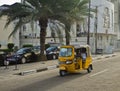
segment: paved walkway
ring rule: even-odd
[[[12,65],[7,67],[4,67],[6,66],[0,67],[0,79],[2,79],[2,77],[9,77],[15,74],[21,75],[25,75],[38,72],[51,69],[57,68],[58,64],[58,60],[48,60],[50,61],[45,61],[30,63],[16,65]],[[93,55],[93,61],[103,58],[105,58],[115,56],[119,54],[119,52],[117,53],[102,55]]]

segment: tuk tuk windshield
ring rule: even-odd
[[[72,56],[72,48],[61,48],[59,54],[60,57],[67,57]]]

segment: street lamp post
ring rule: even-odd
[[[89,8],[88,21],[88,28],[87,41],[88,46],[90,43],[90,12],[91,4],[91,0],[89,0]]]

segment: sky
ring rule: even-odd
[[[4,4],[6,4],[10,5],[16,2],[20,2],[22,0],[0,0],[0,6]]]

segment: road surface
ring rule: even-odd
[[[120,91],[120,57],[119,55],[114,57],[109,58],[105,58],[100,60],[97,60],[93,61],[93,66],[94,70],[90,73],[86,73],[88,72],[86,70],[82,71],[79,73],[74,74],[70,74],[64,77],[60,77],[59,74],[59,70],[58,68],[53,70],[49,70],[37,73],[24,76],[19,76],[17,75],[9,79],[5,79],[0,81],[0,91]]]

